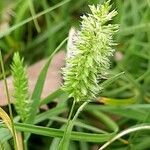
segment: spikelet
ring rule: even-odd
[[[27,118],[29,114],[30,106],[29,96],[28,89],[28,81],[26,71],[26,67],[23,66],[23,59],[21,59],[18,52],[16,52],[13,57],[13,64],[11,66],[13,79],[14,93],[13,92],[14,102],[15,108],[17,112],[20,116],[22,121],[24,122]]]
[[[81,25],[81,29],[78,31],[71,30],[71,40],[69,36],[66,62],[66,66],[63,70],[63,75],[64,83],[63,88],[69,95],[69,97],[73,97],[75,101],[83,101],[96,98],[97,94],[102,90],[102,88],[99,83],[101,83],[101,79],[105,77],[108,70],[110,66],[110,62],[109,57],[113,55],[114,49],[112,48],[115,44],[113,40],[113,35],[118,29],[118,25],[114,24],[109,24],[109,21],[118,13],[113,9],[110,13],[111,6],[107,0],[103,5],[99,5],[95,6],[94,5],[90,6],[91,14],[84,15],[80,18],[82,19]],[[72,39],[72,44],[70,43]]]

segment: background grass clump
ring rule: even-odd
[[[93,103],[89,103],[79,115],[78,119],[75,120],[73,130],[70,134],[70,149],[79,150],[97,149],[120,132],[124,130],[134,129],[143,130],[138,132],[133,132],[117,139],[107,149],[113,150],[126,149],[132,149],[141,150],[150,149],[150,132],[145,129],[149,129],[150,117],[150,66],[150,52],[149,48],[150,42],[150,4],[149,0],[111,0],[112,6],[119,14],[110,22],[114,24],[119,24],[119,30],[115,35],[116,43],[119,43],[115,47],[116,51],[111,59],[111,67],[109,71],[108,80],[104,79],[103,86],[103,91]],[[44,58],[49,58],[40,74],[36,85],[30,98],[33,102],[27,119],[20,121],[20,117],[13,112],[13,125],[18,132],[23,132],[22,137],[18,134],[24,146],[18,145],[26,149],[55,150],[63,135],[63,131],[67,122],[66,116],[69,112],[71,107],[71,99],[67,101],[68,97],[60,88],[41,101],[41,95],[44,84],[44,80],[51,60],[55,53],[61,50],[65,50],[66,44],[66,40],[69,30],[72,26],[79,28],[80,16],[89,12],[88,5],[97,4],[102,4],[105,0],[84,0],[80,1],[72,0],[55,1],[45,0],[38,1],[32,0],[6,0],[0,2],[0,49],[2,53],[5,66],[5,76],[11,75],[11,65],[14,52],[19,52],[27,65],[35,63]],[[0,124],[0,149],[11,149],[14,137],[5,126],[6,118]],[[41,110],[40,106],[47,104],[52,106],[55,102],[56,106],[47,110]],[[4,73],[0,67],[0,78],[4,78]],[[0,117],[5,118],[4,113],[0,113]],[[81,104],[79,103],[75,108],[79,108]],[[7,109],[6,106],[2,108]]]

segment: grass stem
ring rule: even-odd
[[[58,147],[60,147],[57,149],[61,149],[61,148],[63,144],[68,130],[70,122],[71,122],[71,117],[73,113],[73,111],[75,107],[76,102],[77,101],[73,100],[73,104],[72,104],[70,112],[68,118],[66,126],[63,137],[62,138]]]
[[[15,150],[18,150],[17,137],[15,130],[13,119],[13,115],[11,105],[10,97],[7,83],[5,72],[3,60],[1,50],[0,51],[0,62],[2,70],[3,77],[4,81],[4,85],[6,93],[6,94],[8,105],[9,112],[11,121],[13,135],[14,141],[14,146]]]

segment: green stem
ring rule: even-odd
[[[69,145],[70,137],[72,129],[74,125],[74,123],[77,118],[79,114],[90,101],[87,101],[82,104],[78,109],[76,113],[73,118],[72,120],[71,118],[75,103],[75,100],[74,102],[71,109],[70,114],[68,118],[67,126],[62,139],[59,145],[58,150],[64,150],[68,149]]]
[[[28,0],[28,3],[32,17],[34,17],[36,13],[35,14],[34,4],[33,6],[33,1],[32,0]],[[40,27],[36,18],[34,19],[33,19],[35,26],[36,29],[39,34],[41,31]]]
[[[0,51],[0,60],[2,71],[2,73],[4,81],[4,85],[6,93],[7,100],[8,104],[8,106],[10,117],[12,128],[13,135],[14,139],[14,144],[15,150],[19,149],[17,147],[17,140],[16,136],[17,136],[15,132],[15,129],[13,119],[13,115],[12,111],[10,98],[9,93],[7,82],[5,72],[3,60],[1,50]]]
[[[77,118],[80,113],[84,108],[90,101],[91,100],[89,100],[85,102],[80,106],[72,120],[73,123]]]
[[[28,140],[24,140],[23,142],[24,148],[24,150],[28,150],[27,144]]]
[[[63,146],[63,144],[65,140],[66,136],[69,126],[69,125],[71,121],[71,116],[72,116],[75,105],[76,101],[74,100],[73,99],[73,103],[69,114],[66,126],[63,136],[59,144],[58,149],[59,150],[61,150]]]
[[[62,140],[63,142],[63,140],[66,135],[69,125],[71,121],[71,116],[72,116],[75,105],[76,101],[75,103],[75,100],[74,100],[69,114],[68,119],[66,126],[66,127]]]
[[[72,116],[75,105],[76,101],[75,103],[75,100],[74,100],[69,114],[67,126],[70,120],[71,120],[71,116]]]
[[[107,148],[105,147],[108,147],[111,143],[125,135],[129,134],[130,133],[142,130],[150,130],[150,126],[148,123],[147,125],[141,124],[143,125],[136,126],[125,130],[119,133],[118,134],[108,141],[97,150],[103,150]]]

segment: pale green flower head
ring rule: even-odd
[[[28,118],[30,109],[30,102],[28,88],[28,80],[26,70],[26,66],[25,68],[23,62],[24,62],[23,58],[21,58],[18,52],[15,52],[13,58],[13,62],[11,66],[11,68],[13,79],[14,93],[13,91],[14,105],[16,110],[18,114],[23,122]]]
[[[108,22],[118,13],[114,10],[110,12],[111,6],[108,1],[101,5],[93,6],[95,5],[89,6],[92,14],[82,15],[81,29],[75,32],[72,28],[69,36],[66,62],[66,66],[63,70],[64,82],[63,88],[69,95],[69,97],[73,97],[75,101],[83,101],[88,100],[95,99],[97,95],[102,89],[101,84],[102,80],[106,75],[110,65],[109,57],[112,56],[114,51],[113,46],[116,45],[113,40],[113,35],[118,29],[118,25],[113,25]]]

